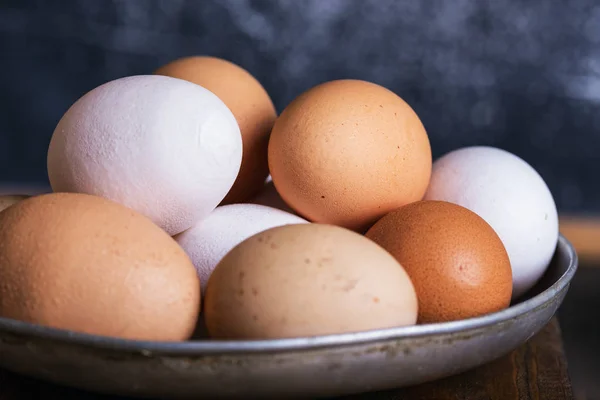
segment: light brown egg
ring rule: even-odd
[[[276,111],[271,99],[261,83],[247,71],[234,63],[215,57],[199,56],[178,59],[158,69],[155,74],[169,76],[189,81],[204,87],[219,97],[233,113],[239,125],[242,136],[243,148],[242,164],[237,178],[233,186],[221,204],[241,203],[247,201],[261,189],[268,174],[267,152],[269,136],[276,117]]]
[[[195,328],[200,306],[200,284],[193,265],[185,253],[170,236],[145,217],[121,205],[99,197],[82,194],[55,193],[33,197],[18,203],[0,213],[0,316],[57,328],[93,334],[130,339],[176,341],[189,338]]]
[[[204,302],[204,315],[209,334],[216,338],[245,339],[264,339],[333,334],[415,324],[417,316],[417,301],[414,289],[404,269],[382,248],[359,234],[336,226],[316,224],[299,224],[273,228],[250,237],[228,253],[218,265],[209,279]]]
[[[509,306],[512,292],[512,274],[508,255],[500,239],[493,229],[478,215],[461,206],[441,201],[422,201],[407,205],[383,217],[365,235],[385,248],[403,265],[415,286],[419,302],[419,323],[441,322],[469,318],[501,310]]]
[[[297,97],[282,113],[274,125],[269,144],[269,167],[274,184],[284,201],[304,217],[315,222],[334,224],[362,232],[386,213],[408,203],[421,199],[426,191],[431,172],[432,158],[428,136],[419,118],[409,105],[393,92],[379,85],[359,80],[337,80],[318,85]]]
[[[29,195],[3,195],[1,196],[0,197],[0,212],[13,205],[21,201],[30,197]]]

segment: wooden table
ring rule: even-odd
[[[560,328],[557,320],[553,319],[541,332],[527,343],[507,356],[477,369],[452,377],[435,382],[404,389],[345,397],[345,399],[363,400],[457,400],[461,399],[476,400],[480,399],[491,400],[535,399],[546,400],[573,399],[572,389],[567,369],[567,365],[562,343]],[[124,398],[96,395],[44,383],[0,370],[0,400],[15,400],[44,399],[52,397],[63,400],[71,399],[84,400],[115,400]]]

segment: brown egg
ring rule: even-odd
[[[0,211],[2,211],[11,206],[25,199],[31,197],[28,195],[4,195],[0,196]]]
[[[0,214],[0,315],[6,317],[51,327],[93,334],[131,339],[177,341],[189,338],[195,328],[200,306],[200,284],[193,265],[185,253],[170,236],[145,217],[125,207],[99,197],[81,194],[56,193],[32,197],[15,204]]]
[[[216,338],[247,339],[264,339],[332,334],[415,324],[417,316],[417,301],[414,289],[405,271],[390,254],[363,236],[340,227],[316,224],[298,224],[273,228],[250,237],[228,253],[218,265],[209,279],[204,302],[204,315],[209,334]]]
[[[278,209],[293,214],[297,213],[285,203],[277,191],[272,181],[268,181],[265,185],[261,191],[254,198],[250,200],[250,203],[255,204],[262,205]]]
[[[243,148],[242,164],[237,179],[221,204],[241,203],[248,200],[262,188],[268,173],[267,149],[270,132],[277,115],[275,108],[268,94],[259,81],[254,78],[249,72],[235,64],[219,58],[204,56],[197,56],[178,59],[158,69],[155,74],[169,76],[189,81],[204,87],[219,97],[233,113],[239,125],[242,136]]]
[[[498,235],[481,217],[465,208],[451,203],[439,201],[422,201],[407,205],[383,217],[365,235],[385,248],[403,265],[415,286],[419,302],[419,323],[441,322],[469,318],[501,310],[509,306],[512,292],[512,273],[508,255]]]
[[[431,151],[428,136],[419,118],[409,105],[388,89],[372,83],[356,80],[337,80],[318,85],[299,96],[285,109],[274,125],[269,144],[269,165],[274,184],[285,202],[306,218],[315,222],[334,224],[362,232],[386,213],[408,203],[421,199],[426,191],[432,167]]]

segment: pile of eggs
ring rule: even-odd
[[[126,77],[105,83],[85,94],[68,109],[56,127],[49,146],[47,165],[52,194],[4,197],[0,204],[0,316],[83,333],[139,340],[180,341],[204,335],[214,339],[268,339],[342,333],[466,319],[502,310],[525,294],[542,277],[553,256],[558,238],[558,218],[554,200],[542,177],[521,158],[498,148],[480,146],[457,149],[433,162],[428,134],[415,111],[398,95],[380,85],[359,80],[337,80],[319,84],[296,97],[278,117],[268,93],[254,77],[238,65],[213,57],[188,57],[171,62],[150,75]]]

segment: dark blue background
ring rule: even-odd
[[[268,90],[280,112],[293,97],[319,82],[340,78],[358,78],[377,82],[397,92],[415,108],[429,132],[435,157],[462,145],[485,144],[502,147],[526,159],[544,176],[562,211],[600,211],[600,189],[596,172],[600,140],[600,6],[593,0],[563,2],[515,0],[505,1],[458,0],[438,1],[390,0],[137,0],[70,0],[52,1],[0,0],[0,181],[46,183],[46,149],[54,127],[67,108],[82,94],[105,81],[128,75],[149,73],[172,59],[185,55],[208,54],[227,58],[249,69]]]

